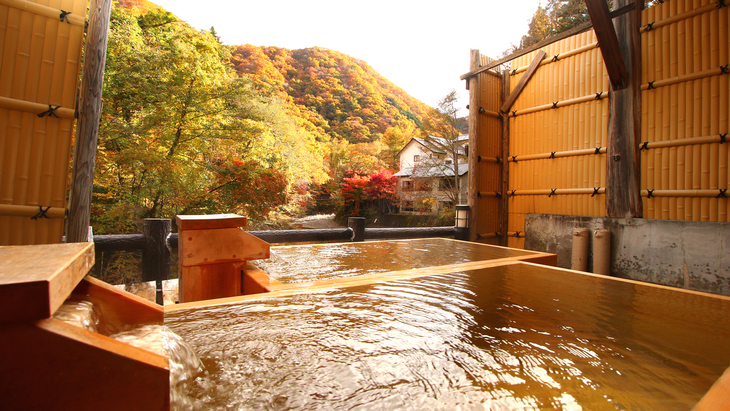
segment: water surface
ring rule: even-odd
[[[271,247],[271,259],[253,261],[258,267],[265,271],[273,278],[283,283],[307,282],[391,271],[407,270],[416,268],[431,267],[528,255],[533,253],[524,251],[480,244],[463,242],[440,238],[414,239],[413,240],[309,245],[301,246]]]
[[[533,266],[515,265],[328,291],[274,298],[235,305],[194,309],[167,313],[165,323],[195,348],[207,372],[187,388],[194,400],[206,409],[532,409],[580,409],[679,410],[690,409],[730,363],[730,329],[728,300],[595,278]]]

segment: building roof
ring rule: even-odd
[[[407,167],[394,174],[394,176],[399,177],[427,178],[432,177],[454,177],[454,170],[452,165],[446,165],[444,164],[428,168],[424,167],[415,167],[416,169],[414,172],[414,167]],[[459,177],[468,173],[468,163],[460,163],[458,166]]]
[[[438,154],[446,154],[446,151],[441,149],[436,148],[425,139],[419,138],[413,138],[397,153],[396,157],[399,157],[402,152],[413,142],[417,143],[424,147],[424,149]],[[438,137],[434,136],[429,136],[428,139],[434,142],[439,145],[445,146],[449,146],[449,141],[443,138]],[[466,134],[462,134],[456,138],[457,143],[468,142],[469,136]],[[466,155],[466,153],[462,147],[457,147],[457,155]]]

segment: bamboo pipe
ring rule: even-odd
[[[487,115],[487,116],[496,118],[500,118],[502,117],[501,114],[497,113],[498,112],[486,110],[480,107],[479,112],[479,114]]]
[[[543,153],[528,155],[520,155],[512,157],[507,160],[510,162],[515,162],[539,159],[558,158],[563,157],[578,156],[596,154],[606,154],[606,147],[598,147],[594,149],[584,149],[565,151],[558,151],[551,153]]]
[[[594,194],[605,194],[605,188],[599,188],[574,188],[550,189],[517,190],[510,191],[508,196],[517,196],[540,195],[565,195],[588,194],[592,195]],[[713,192],[717,195],[718,191]]]
[[[662,80],[658,80],[640,85],[642,90],[654,89],[665,86],[673,85],[678,83],[690,81],[723,74],[727,69],[723,66],[692,73]]]
[[[722,191],[723,189],[698,189],[692,190],[688,189],[682,190],[660,190],[641,190],[641,195],[648,197],[651,191],[651,197],[691,197],[695,198],[706,197],[718,197],[722,198],[723,193],[730,198],[730,193]]]
[[[579,271],[587,271],[588,267],[589,232],[591,231],[587,228],[574,228],[573,231],[571,258],[571,269]]]
[[[10,216],[33,217],[41,213],[49,218],[64,218],[67,209],[55,207],[48,207],[24,205],[0,204],[0,215],[5,216]]]
[[[45,104],[36,103],[5,97],[0,97],[0,108],[5,109],[40,114],[49,111],[49,105]],[[74,118],[74,110],[69,108],[60,107],[53,109],[53,114],[59,118],[72,119]],[[48,114],[48,116],[53,117],[53,115]]]
[[[597,48],[599,43],[595,42],[590,44],[565,52],[561,54],[557,54],[552,56],[548,55],[539,65],[540,66],[546,65],[566,58]],[[515,75],[524,72],[528,69],[529,65],[527,66],[522,66],[511,71],[510,70],[510,75]]]
[[[611,231],[606,229],[602,229],[598,230],[593,230],[592,246],[593,252],[593,273],[598,274],[607,275],[611,274],[610,266],[611,258],[610,259],[611,251]]]
[[[608,98],[608,92],[601,92],[595,94],[566,100],[558,101],[551,103],[520,110],[517,110],[510,112],[510,117],[514,117],[539,111],[562,107],[563,107],[575,104]]]
[[[0,5],[7,6],[34,14],[54,19],[60,19],[60,17],[62,10],[38,4],[33,2],[21,0],[0,0]],[[67,14],[63,20],[65,22],[67,18],[69,24],[84,27],[86,23],[85,17],[75,14]]]
[[[693,10],[664,19],[650,23],[649,23],[640,28],[640,33],[646,33],[659,28],[679,21],[688,19],[695,16],[714,10],[718,8],[718,2],[714,2]]]
[[[699,144],[720,143],[724,141],[726,142],[730,142],[730,136],[716,135],[718,136],[709,136],[697,137],[655,142],[645,142],[640,145],[640,149],[644,150],[645,149],[658,148],[671,147],[686,146]],[[521,157],[518,157],[518,160],[525,160]],[[556,152],[556,157],[558,156]]]

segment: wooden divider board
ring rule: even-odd
[[[258,288],[262,290],[263,294],[244,295],[198,301],[183,302],[179,304],[164,306],[164,312],[171,312],[184,309],[207,306],[232,304],[264,298],[336,288],[346,287],[419,277],[512,264],[519,262],[529,262],[544,265],[557,266],[557,255],[548,253],[519,250],[528,253],[521,256],[482,261],[477,261],[443,266],[386,272],[349,277],[328,279],[319,281],[299,283],[281,283],[276,280],[269,278],[265,272],[257,268],[249,267],[246,274],[251,273],[249,280]],[[504,247],[480,244],[485,247],[504,248]]]
[[[74,243],[28,246],[16,246],[0,247],[0,323],[37,320],[50,317],[57,310],[92,267],[94,263],[94,243]]]

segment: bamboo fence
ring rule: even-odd
[[[716,0],[670,0],[642,12],[642,70],[641,189],[645,218],[680,220],[727,222],[730,208],[727,200],[730,174],[728,118],[730,114],[729,7]],[[525,214],[530,213],[606,216],[605,200],[609,85],[602,56],[593,31],[588,31],[542,47],[547,55],[505,117],[510,122],[509,153],[506,163],[509,167],[509,247],[523,247]],[[539,49],[511,61],[510,84],[513,90]],[[482,198],[493,198],[495,189],[482,181],[478,187]],[[491,227],[479,225],[477,232],[491,233]],[[499,95],[497,85],[488,89],[493,97]],[[482,102],[491,96],[482,95]]]
[[[62,239],[68,174],[81,55],[87,6],[87,0],[0,0],[0,245],[59,243]]]
[[[478,166],[480,190],[492,194],[501,192],[501,168],[500,161],[502,125],[499,109],[502,102],[502,97],[500,93],[502,81],[500,74],[492,71],[486,71],[478,75],[479,93],[479,120],[478,137],[483,144],[479,144]],[[477,204],[480,212],[474,214],[475,224],[483,229],[479,233],[489,233],[491,236],[482,236],[481,241],[492,244],[499,244],[499,236],[494,234],[500,232],[500,198],[496,195],[477,195]],[[484,56],[480,56],[482,66],[487,64],[494,60]]]

